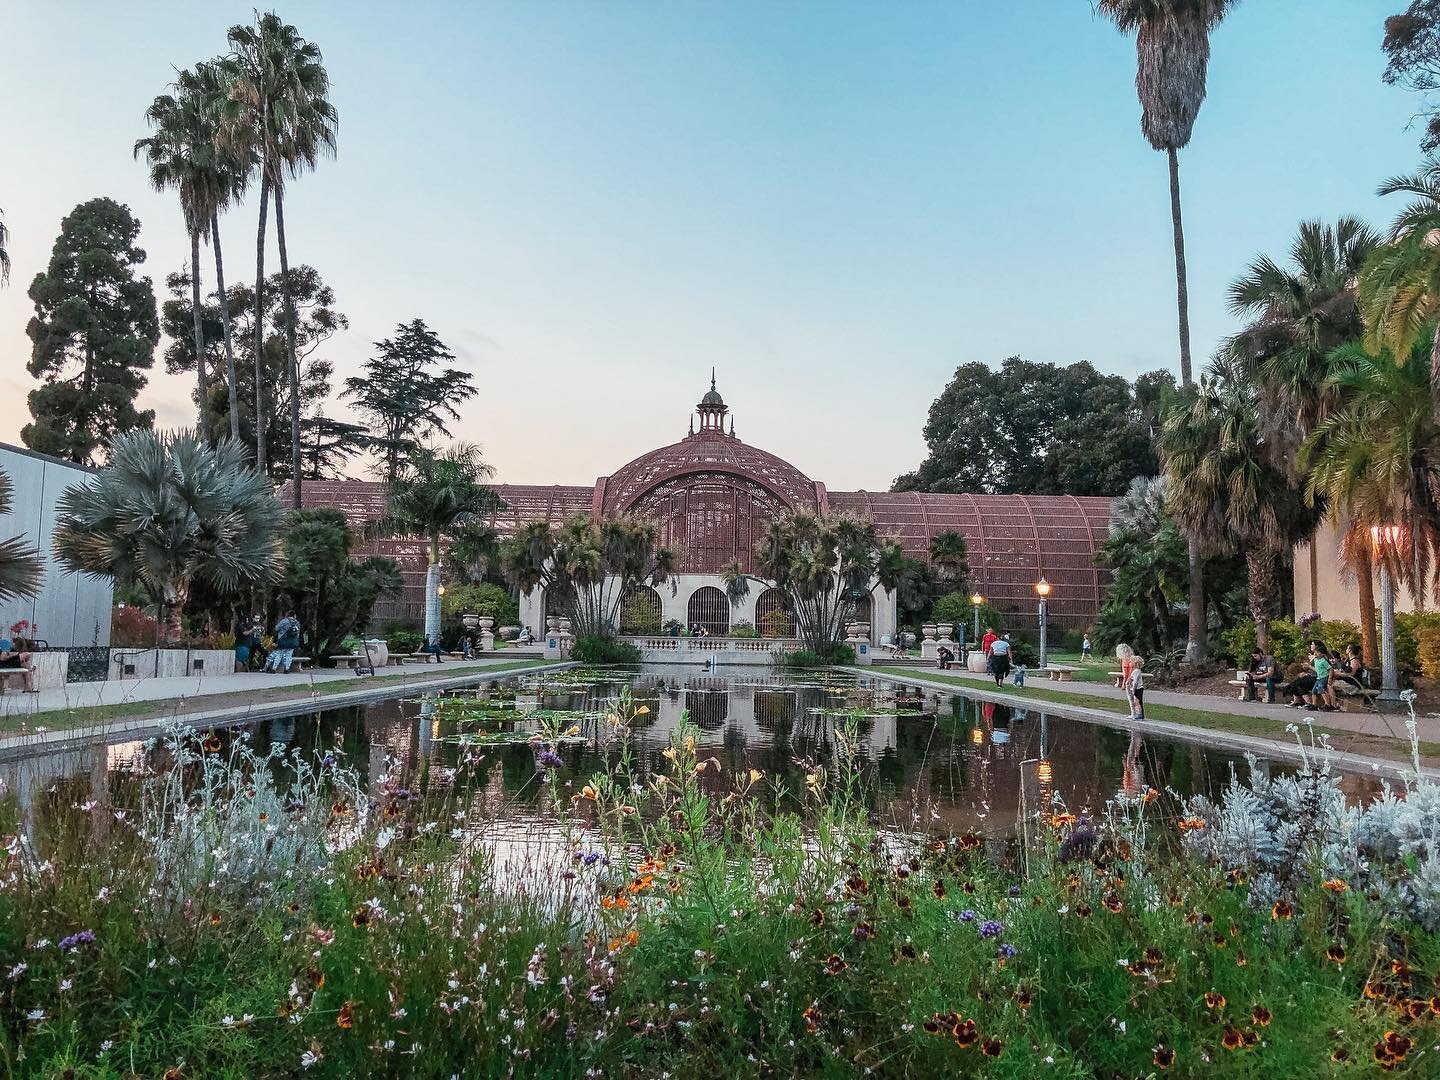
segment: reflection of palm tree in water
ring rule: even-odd
[[[1143,741],[1138,733],[1131,733],[1130,742],[1122,764],[1122,789],[1125,794],[1133,796],[1140,796],[1146,788],[1140,757]]]

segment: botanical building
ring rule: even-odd
[[[1093,559],[1108,530],[1109,499],[1092,497],[898,493],[833,490],[788,462],[738,438],[727,406],[712,380],[682,439],[645,453],[588,486],[500,484],[495,487],[504,505],[491,522],[502,536],[531,521],[558,522],[572,515],[638,514],[658,521],[663,542],[678,553],[678,571],[669,583],[627,603],[621,631],[648,632],[671,620],[721,633],[743,621],[772,634],[785,630],[783,603],[774,590],[755,590],[739,604],[730,604],[719,576],[722,568],[736,561],[749,570],[754,548],[770,521],[792,510],[851,513],[874,521],[881,536],[899,541],[908,557],[928,560],[931,539],[952,530],[965,536],[973,585],[1001,612],[1034,611],[1034,585],[1043,575],[1052,585],[1048,615],[1055,626],[1086,627],[1098,610],[1106,576]],[[379,517],[384,506],[384,486],[376,481],[308,482],[304,488],[305,505],[339,507],[357,523]],[[377,619],[423,615],[424,549],[415,540],[374,540],[366,553],[390,554],[401,562],[408,586],[400,601],[377,607]],[[859,616],[871,622],[874,641],[893,634],[896,624],[895,597],[877,586]],[[539,633],[544,622],[544,597],[537,592],[521,599],[521,621]]]

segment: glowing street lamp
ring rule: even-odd
[[[1047,599],[1051,591],[1052,587],[1043,574],[1034,587],[1039,600],[1038,610],[1039,620],[1039,665],[1041,669],[1046,668],[1048,661],[1047,638]]]
[[[981,636],[979,630],[980,607],[984,604],[986,598],[981,594],[977,592],[971,594],[970,601],[972,603],[974,618],[974,639],[979,644]]]
[[[1370,530],[1372,547],[1379,565],[1381,600],[1381,652],[1382,686],[1376,701],[1377,712],[1400,712],[1404,706],[1399,693],[1395,633],[1394,585],[1390,569],[1390,559],[1398,554],[1405,540],[1405,529],[1398,525],[1371,525]]]

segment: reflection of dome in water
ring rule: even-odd
[[[729,709],[728,693],[722,691],[700,690],[687,690],[685,695],[686,707],[690,721],[703,730],[714,730],[723,726],[727,721]]]
[[[754,708],[757,724],[764,729],[773,729],[785,727],[793,722],[797,706],[797,696],[793,691],[757,690],[754,694]]]

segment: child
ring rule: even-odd
[[[1014,686],[1021,687],[1025,686],[1026,669],[1024,665],[1018,665],[1014,668],[1012,679]]]
[[[1121,686],[1126,690],[1130,705],[1132,720],[1143,720],[1143,658],[1137,656],[1128,644],[1122,643],[1116,646],[1116,657],[1121,661]]]

